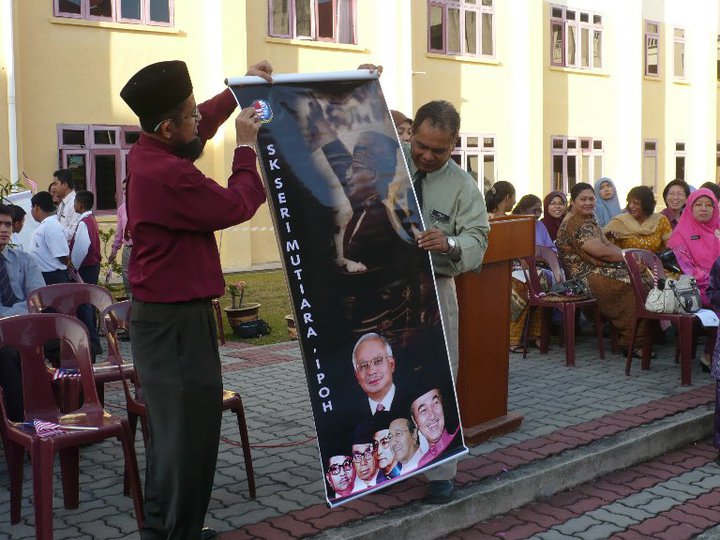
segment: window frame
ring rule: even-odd
[[[660,21],[644,20],[645,30],[644,36],[645,42],[644,50],[645,54],[645,58],[644,75],[647,77],[660,78],[661,74],[661,53],[660,30]],[[648,71],[649,64],[648,60],[650,55],[649,54],[650,47],[649,42],[652,38],[656,39],[657,73],[653,74]],[[655,33],[648,30],[648,25],[656,25],[657,29]]]
[[[676,80],[685,80],[687,75],[686,70],[686,29],[681,27],[673,27],[673,78]],[[677,44],[682,44],[682,57],[683,61],[682,70],[682,75],[675,75],[676,67],[675,48]],[[683,33],[682,37],[676,37],[676,31],[680,29]]]
[[[297,35],[297,17],[296,2],[299,0],[287,0],[288,4],[288,33],[276,32],[273,25],[273,8],[277,0],[267,0],[267,32],[269,37],[284,39],[292,39],[304,41],[323,42],[353,45],[357,45],[357,0],[345,0],[349,3],[351,35],[349,41],[340,41],[339,14],[339,7],[338,0],[329,0],[332,4],[333,32],[333,38],[323,37],[318,35],[319,17],[319,0],[308,0],[313,3],[311,7],[310,32],[311,35]]]
[[[61,11],[60,6],[61,0],[53,0],[53,16],[60,18],[71,18],[99,22],[113,22],[123,24],[135,24],[151,26],[174,27],[174,0],[167,0],[168,7],[169,21],[155,21],[150,18],[150,4],[152,0],[140,0],[141,14],[141,19],[132,19],[121,17],[121,4],[122,0],[110,0],[112,16],[108,17],[100,17],[90,15],[90,0],[80,0],[80,13],[76,14],[68,12]]]
[[[569,9],[565,6],[550,4],[550,66],[569,68],[585,71],[598,71],[603,69],[603,39],[604,27],[602,21],[603,17],[602,13],[587,10]],[[559,62],[555,60],[554,55],[557,44],[553,37],[554,26],[560,26],[562,30],[560,37],[561,42],[562,58]],[[571,41],[569,37],[573,29],[574,41],[574,61],[570,62],[570,51]],[[582,45],[584,30],[588,33],[587,45]],[[588,66],[583,66],[583,57],[587,53]],[[599,65],[595,65],[596,58],[595,53],[599,49]],[[596,48],[595,40],[596,32],[599,36],[599,44]],[[582,21],[584,15],[587,20]]]
[[[650,187],[654,193],[658,193],[658,157],[659,139],[643,139],[642,156],[642,163],[641,184]],[[646,158],[652,158],[654,162],[654,177],[651,184],[646,183],[646,173],[645,162]],[[654,148],[650,149],[647,148],[648,144],[652,144]]]
[[[427,0],[427,52],[433,54],[440,54],[452,56],[463,56],[475,58],[496,59],[496,25],[495,0],[489,0],[491,5],[485,5],[482,0],[477,0],[474,4],[470,4],[465,0]],[[460,24],[459,29],[460,51],[450,51],[448,39],[448,13],[449,9],[457,9],[459,13]],[[432,49],[431,34],[432,28],[430,24],[432,7],[441,8],[442,44],[442,49]],[[465,16],[468,11],[477,13],[475,22],[476,28],[475,53],[467,52]],[[489,14],[492,18],[491,31],[492,35],[491,44],[492,52],[488,54],[483,54],[483,15]]]
[[[677,140],[675,143],[674,162],[675,168],[674,166],[675,177],[686,181],[687,169],[687,157],[686,142],[683,140]],[[683,159],[683,172],[682,179],[677,173],[677,166],[679,157]],[[683,148],[679,148],[681,144]]]
[[[558,190],[568,194],[572,186],[569,185],[568,170],[568,157],[575,157],[575,184],[582,182],[584,173],[583,158],[587,156],[589,166],[586,178],[599,178],[603,176],[604,158],[604,147],[603,140],[598,137],[552,135],[551,140],[550,178],[552,190]],[[561,187],[555,180],[556,173],[554,163],[556,157],[562,157]],[[595,170],[596,159],[600,157],[600,171]],[[555,142],[562,143],[556,147]]]
[[[115,190],[116,194],[122,193],[122,180],[127,176],[126,163],[128,154],[134,143],[130,144],[125,141],[127,133],[142,133],[140,126],[101,124],[57,124],[58,162],[59,168],[68,168],[68,155],[85,155],[85,185],[87,190],[93,192],[97,201],[97,172],[95,168],[95,155],[114,155],[116,159],[116,169]],[[63,130],[85,131],[85,145],[63,144]],[[95,144],[93,135],[96,130],[110,130],[116,133],[115,145]],[[117,207],[113,209],[97,210],[97,207],[94,212],[96,216],[115,216]]]
[[[460,161],[459,166],[465,171],[472,175],[472,173],[467,169],[468,156],[478,156],[478,178],[476,178],[476,182],[483,195],[497,180],[497,135],[490,133],[468,132],[458,134],[457,143],[450,156],[460,156]],[[487,190],[484,181],[484,165],[486,155],[493,158],[493,176]],[[477,138],[478,142],[477,146],[472,146],[468,145],[468,138]],[[491,145],[486,147],[485,143],[485,139],[491,139]]]

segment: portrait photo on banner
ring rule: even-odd
[[[227,80],[241,107],[254,106],[263,123],[258,136],[258,156],[266,186],[271,213],[292,300],[316,428],[328,504],[334,506],[382,488],[466,452],[429,254],[417,246],[415,235],[424,229],[407,168],[408,148],[401,148],[377,75],[364,70],[339,73],[275,76],[272,85],[242,78]]]

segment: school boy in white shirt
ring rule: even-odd
[[[68,276],[69,248],[66,236],[58,220],[50,193],[46,192],[39,192],[31,198],[31,216],[40,224],[33,233],[30,245],[29,251],[40,269],[46,284],[66,283],[70,281]]]

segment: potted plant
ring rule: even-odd
[[[260,303],[243,303],[245,291],[247,287],[246,281],[240,281],[236,283],[227,285],[227,289],[231,296],[231,307],[225,308],[226,316],[231,327],[235,330],[240,324],[258,319],[259,315]]]
[[[290,339],[297,340],[298,338],[298,334],[294,316],[295,315],[289,314],[285,316],[286,325],[287,323],[288,332]]]

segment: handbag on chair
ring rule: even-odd
[[[650,290],[646,299],[645,308],[649,311],[657,313],[695,313],[702,307],[700,294],[694,277],[682,274],[678,280],[666,279],[659,279]]]
[[[654,283],[652,288],[648,294],[645,303],[645,308],[649,311],[656,313],[676,313],[678,301],[673,290],[666,286],[666,280],[661,278]]]
[[[678,280],[668,280],[667,284],[677,299],[677,313],[695,313],[702,307],[700,293],[695,278],[688,275],[681,275]]]

